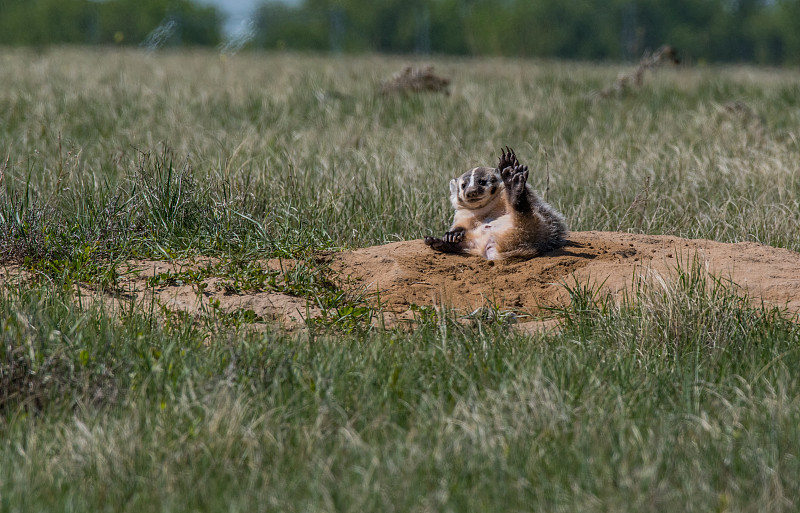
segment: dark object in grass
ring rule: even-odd
[[[450,80],[434,74],[432,65],[422,68],[413,68],[409,66],[401,72],[395,74],[391,77],[381,83],[381,92],[384,94],[414,92],[412,93],[429,92],[444,92],[444,94],[449,95],[449,88]]]
[[[592,97],[608,98],[611,94],[618,96],[632,89],[638,89],[643,84],[644,74],[647,70],[658,67],[665,63],[671,63],[677,65],[681,62],[676,49],[670,45],[663,45],[653,53],[646,52],[640,61],[636,69],[630,72],[619,74],[613,84],[600,91],[593,93]]]

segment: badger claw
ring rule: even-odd
[[[501,155],[499,158],[497,169],[501,172],[507,168],[512,167],[512,168],[519,165],[519,162],[514,152],[515,151],[506,145],[505,149],[501,148]]]
[[[455,244],[459,243],[463,241],[465,237],[465,231],[462,229],[459,230],[451,231],[445,233],[442,240],[448,243]]]
[[[447,232],[442,239],[434,237],[426,236],[423,240],[426,245],[437,251],[447,253],[462,253],[462,247],[460,243],[463,238],[463,232]]]

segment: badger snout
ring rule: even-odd
[[[468,199],[476,199],[482,197],[484,194],[484,188],[479,186],[475,186],[473,187],[469,187],[465,192],[465,197]]]

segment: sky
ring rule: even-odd
[[[197,0],[201,3],[209,4],[217,6],[228,17],[224,27],[225,32],[232,34],[246,30],[246,23],[256,6],[265,1],[263,0]],[[283,3],[292,4],[297,4],[300,0],[283,0]]]
[[[214,5],[219,8],[221,12],[227,16],[227,19],[224,26],[224,30],[229,34],[233,34],[244,29],[244,25],[252,12],[261,0],[201,0],[197,3],[202,3]]]

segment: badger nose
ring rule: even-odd
[[[478,188],[471,188],[467,190],[466,195],[467,198],[473,198],[481,196],[482,192],[482,190]]]

